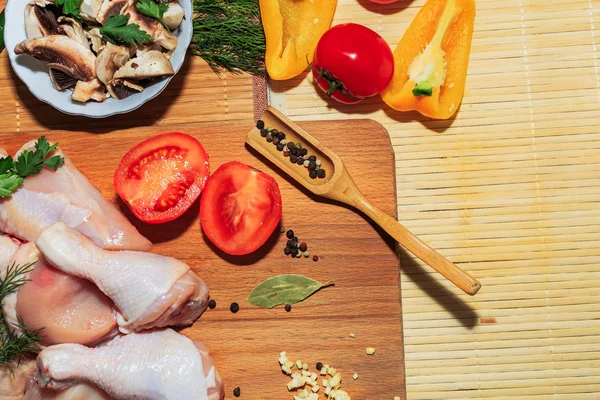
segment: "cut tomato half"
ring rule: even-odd
[[[203,193],[201,200],[200,218],[203,231],[212,243],[225,252],[232,255],[242,255],[252,253],[265,243],[280,221],[282,213],[282,204],[280,191],[277,182],[270,176],[240,162],[234,161],[223,165],[209,178]]]
[[[210,173],[208,156],[200,142],[191,136],[183,133],[167,133],[146,140],[133,147],[123,158],[115,171],[114,180],[114,185],[117,192],[137,218],[145,222],[156,224],[168,222],[178,218],[190,208],[202,191]]]

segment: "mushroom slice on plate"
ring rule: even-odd
[[[104,0],[100,8],[97,17],[96,15],[96,20],[103,25],[105,24],[110,16],[120,14],[122,9],[128,4],[128,0]]]
[[[103,45],[103,38],[100,32],[99,28],[94,28],[87,31],[86,30],[86,34],[87,38],[91,41],[91,46],[93,51],[97,53],[99,53],[100,50]]]
[[[47,63],[50,68],[59,70],[79,80],[88,82],[95,78],[96,74],[95,67],[95,56],[89,49],[82,46],[77,42],[66,36],[58,35],[51,35],[41,38],[37,38],[21,42],[14,48],[15,54],[28,54],[41,61]]]
[[[162,21],[170,28],[168,29],[174,30],[178,28],[181,24],[183,20],[184,16],[184,10],[178,2],[169,2],[167,11],[163,15]]]
[[[76,101],[85,103],[86,102],[92,100],[99,102],[103,102],[107,98],[105,87],[100,80],[96,78],[88,82],[78,81],[76,85],[72,95],[72,99]]]
[[[178,43],[178,38],[173,33],[168,31],[162,24],[161,22],[155,19],[146,17],[139,12],[136,8],[137,0],[130,0],[120,13],[123,15],[128,15],[129,17],[128,24],[137,24],[143,30],[154,38],[154,42],[159,44],[168,51],[174,51]]]
[[[74,87],[78,81],[71,76],[57,69],[50,68],[49,71],[50,78],[55,89],[59,91],[63,91],[70,88]]]
[[[25,12],[25,22],[27,37],[29,39],[33,39],[58,33],[58,29],[59,25],[57,21],[56,16],[53,11],[42,2],[31,2],[26,5]]]
[[[130,58],[130,54],[128,49],[124,47],[118,46],[108,42],[106,46],[101,50],[96,59],[96,74],[99,80],[105,84],[108,84],[113,78],[116,71],[125,65]]]
[[[110,96],[114,98],[119,100],[124,99],[134,94],[142,92],[144,88],[129,81],[122,79],[116,79],[107,85],[107,89]]]
[[[89,49],[89,43],[87,37],[83,28],[81,24],[77,21],[71,18],[63,16],[58,18],[59,26],[59,33],[63,34],[74,40],[78,42],[85,47]]]
[[[138,80],[150,79],[160,77],[172,76],[175,73],[171,64],[164,54],[159,51],[154,50],[142,54],[135,58],[130,60],[114,74],[114,79],[130,79],[140,81]]]
[[[101,6],[104,0],[83,0],[80,7],[80,14],[82,18],[86,21],[91,22],[96,22],[96,18],[99,12]]]

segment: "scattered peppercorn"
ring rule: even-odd
[[[286,233],[286,237],[289,239],[293,239],[295,235],[293,230],[288,230]]]
[[[305,258],[309,258],[310,257],[310,253],[308,251],[304,251],[303,255],[304,255]]]
[[[292,249],[292,252],[291,253],[293,257],[296,257],[298,255],[299,251],[298,249]]]
[[[235,302],[233,302],[230,306],[230,311],[233,313],[237,313],[239,310],[239,304]]]
[[[262,129],[260,130],[261,134],[262,137],[266,137],[268,133],[269,132],[265,129]]]
[[[312,155],[308,157],[309,161],[316,161],[316,156]]]
[[[290,162],[292,163],[296,163],[298,158],[296,154],[295,156],[292,152],[292,155],[290,157]]]
[[[256,128],[261,129],[263,129],[265,126],[265,124],[263,120],[258,120],[256,124]]]
[[[268,143],[269,141],[269,143],[273,141],[273,136],[271,134],[267,134],[266,139]]]
[[[312,168],[309,172],[309,176],[312,180],[313,179],[317,178],[317,171],[316,171],[313,169]]]
[[[289,149],[291,150],[295,148],[296,147],[294,142],[291,142],[291,141],[287,143]]]
[[[319,372],[323,367],[323,364],[321,362],[317,362],[316,364],[316,368]]]
[[[299,156],[299,152],[298,148],[295,148],[290,150],[291,154],[295,156]]]
[[[284,143],[283,145],[280,141],[278,145],[277,143],[277,149],[278,151],[282,151],[284,147]]]
[[[308,151],[306,148],[302,148],[300,151],[301,155],[303,156],[307,155]]]
[[[284,151],[283,153],[284,157],[288,157],[290,156],[290,152],[288,151]]]
[[[285,247],[284,252],[285,255],[290,255],[292,250],[291,249],[290,247]]]
[[[326,171],[322,169],[319,169],[317,172],[317,176],[322,179],[326,177]]]
[[[211,310],[212,309],[216,308],[216,304],[217,305],[215,300],[213,299],[211,299],[208,304],[208,306]]]
[[[280,142],[280,139],[278,137],[274,137],[273,140],[272,144],[273,143],[276,147]]]
[[[317,262],[319,258],[317,258],[319,257],[315,255],[314,257],[313,255],[313,261],[316,262]]]
[[[316,167],[316,162],[314,161],[310,161],[309,164],[308,168],[312,170],[314,170]]]
[[[241,393],[241,389],[239,387],[235,387],[233,391],[233,395],[236,397],[240,397]]]
[[[304,161],[305,160],[301,157],[299,157],[297,161],[298,166],[299,165],[303,165]]]
[[[292,310],[292,306],[290,304],[286,304],[285,306],[285,310],[286,312],[290,312]]]
[[[305,252],[307,250],[307,246],[306,242],[302,242],[299,247],[299,249],[303,252]]]

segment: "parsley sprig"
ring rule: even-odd
[[[139,0],[136,4],[136,9],[142,14],[160,21],[163,26],[170,32],[170,30],[166,23],[163,20],[164,13],[168,10],[168,3],[157,3],[153,0]]]
[[[127,43],[132,45],[139,44],[145,44],[155,39],[146,32],[140,29],[139,24],[128,24],[129,19],[129,15],[112,15],[100,29],[101,35],[114,44]]]
[[[55,150],[58,144],[50,145],[46,138],[42,135],[35,144],[35,151],[24,150],[15,161],[10,155],[0,159],[0,199],[9,196],[20,187],[27,176],[34,175],[40,172],[44,166],[56,171],[64,162],[64,158],[57,155],[48,158],[48,154]]]
[[[80,17],[80,8],[83,0],[55,0],[54,3],[58,6],[62,6],[62,13],[78,18]]]

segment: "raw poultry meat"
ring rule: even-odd
[[[64,165],[55,172],[45,167],[40,173],[28,177],[24,181],[23,186],[10,197],[0,201],[0,230],[25,240],[34,241],[43,229],[57,221],[64,221],[68,226],[73,227],[92,239],[98,246],[107,249],[149,250],[152,244],[136,230],[134,226],[126,219],[116,206],[105,199],[97,188],[90,183],[58,148],[50,155],[59,155],[65,157]],[[34,150],[35,141],[24,144],[15,157],[25,150]]]
[[[40,353],[37,360],[37,378],[39,386],[59,390],[77,383],[89,383],[97,386],[115,400],[128,400],[133,398],[143,400],[218,400],[224,398],[223,386],[216,368],[205,347],[169,329],[120,336],[103,346],[95,348],[88,348],[82,345],[66,344],[49,347]]]
[[[70,387],[64,390],[58,391],[41,388],[37,383],[37,379],[32,379],[26,390],[26,395],[21,399],[26,400],[111,400],[109,396],[100,389],[94,386],[87,384],[78,384]]]
[[[0,399],[5,400],[22,400],[24,395],[26,386],[29,378],[36,370],[36,363],[34,359],[27,359],[18,364],[14,361],[10,363],[14,375],[12,375],[6,366],[0,367]]]
[[[35,242],[44,256],[52,265],[66,273],[94,282],[101,291],[112,299],[118,310],[117,321],[121,331],[125,333],[158,327],[190,324],[206,309],[208,301],[208,289],[205,283],[196,276],[185,263],[173,258],[144,252],[126,251],[109,251],[101,249],[79,231],[69,228],[64,222],[58,222],[43,231]]]
[[[65,273],[49,265],[41,255],[34,243],[29,242],[19,247],[11,261],[17,265],[23,265],[34,263],[33,271],[25,277],[30,280],[19,288],[18,292],[5,298],[3,304],[3,311],[9,324],[16,324],[18,314],[30,331],[43,328],[41,345],[46,346],[61,343],[71,343],[92,344],[117,333],[116,315],[111,301],[91,282]]]

